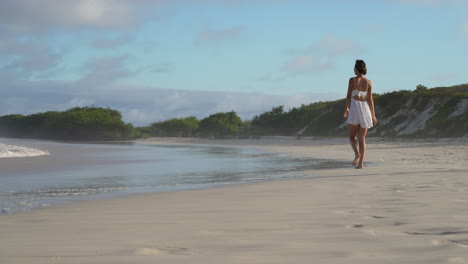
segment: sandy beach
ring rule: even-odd
[[[242,263],[438,263],[468,263],[468,139],[457,139],[388,141],[371,137],[368,141],[367,160],[374,165],[360,170],[348,168],[304,172],[311,178],[242,184],[207,189],[136,195],[128,197],[89,201],[0,216],[0,263]],[[353,153],[346,139],[305,138],[301,139],[273,137],[248,140],[159,139],[154,137],[143,142],[163,144],[200,144],[253,147],[261,150],[295,156],[336,159],[352,159]]]

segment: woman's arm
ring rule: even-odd
[[[375,113],[374,102],[372,92],[372,82],[369,80],[368,79],[369,85],[369,86],[367,94],[368,94],[367,99],[370,109],[374,125],[376,125],[378,120],[377,119]]]
[[[349,80],[348,86],[348,90],[346,99],[346,103],[345,110],[343,115],[346,119],[349,113],[350,101],[351,101],[352,87],[353,82],[351,77]]]

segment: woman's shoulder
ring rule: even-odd
[[[371,81],[371,80],[366,77],[362,77],[363,81],[364,80],[369,84],[373,83]]]

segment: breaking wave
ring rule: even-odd
[[[47,151],[39,150],[37,149],[20,146],[13,145],[9,145],[0,143],[0,158],[4,158],[23,157],[29,157],[46,155],[50,155],[51,154]]]

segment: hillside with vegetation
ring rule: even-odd
[[[375,109],[379,122],[377,126],[369,130],[368,136],[393,137],[459,137],[468,136],[468,84],[449,87],[441,87],[429,89],[422,85],[418,85],[415,91],[402,90],[383,94],[374,94]],[[320,102],[293,108],[287,112],[281,107],[275,107],[270,111],[257,116],[251,121],[250,133],[254,135],[269,135],[326,136],[345,136],[348,132],[346,121],[342,115],[344,111],[345,99],[328,102]]]
[[[177,118],[153,124],[145,129],[146,133],[152,136],[233,137],[247,138],[271,135],[288,136],[346,136],[348,132],[346,121],[343,117],[345,98],[336,101],[320,102],[303,105],[285,111],[283,106],[274,107],[269,111],[256,116],[251,120],[242,122],[235,112],[214,114],[202,120],[198,120],[194,117],[182,118]],[[392,137],[459,137],[468,136],[468,84],[449,87],[441,87],[429,89],[422,85],[418,85],[414,91],[404,90],[381,94],[374,94],[375,108],[379,122],[377,126],[369,130],[369,136]]]
[[[346,136],[348,132],[346,121],[343,115],[345,99],[335,101],[319,102],[299,106],[286,111],[283,106],[276,106],[270,111],[257,115],[251,120],[244,121],[233,111],[213,114],[200,120],[193,116],[173,119],[153,123],[146,127],[135,127],[131,124],[123,122],[121,113],[109,108],[87,107],[76,107],[63,112],[53,111],[25,116],[21,115],[9,115],[0,117],[0,137],[30,138],[64,140],[128,140],[152,136],[159,137],[247,138],[271,135],[288,136]],[[375,108],[379,122],[377,126],[369,130],[368,136],[391,137],[418,137],[422,138],[445,137],[468,137],[468,84],[447,87],[429,88],[419,84],[414,91],[403,90],[380,94],[374,94]]]

